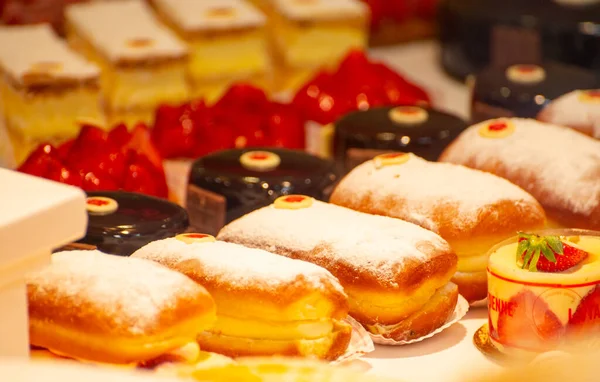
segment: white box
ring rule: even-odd
[[[49,263],[52,250],[83,237],[87,226],[87,217],[84,192],[78,188],[0,168],[0,356],[29,356],[27,297],[25,279],[26,273]]]

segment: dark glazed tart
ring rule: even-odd
[[[504,66],[519,63],[538,63],[548,60],[595,70],[600,69],[600,2],[588,2],[573,0],[443,0],[439,7],[438,16],[440,28],[441,54],[442,65],[448,74],[463,80],[467,75],[476,73],[491,64]]]
[[[320,200],[327,200],[334,184],[338,179],[334,162],[311,155],[301,151],[269,148],[227,150],[208,155],[197,160],[193,165],[190,174],[187,197],[187,207],[190,217],[190,225],[195,231],[216,235],[224,225],[256,209],[269,205],[280,196],[290,194],[300,194],[310,196]]]
[[[355,112],[349,114],[339,120],[335,125],[335,155],[336,163],[347,172],[361,163],[381,154],[392,151],[411,152],[430,161],[436,161],[446,146],[464,130],[468,127],[466,122],[455,116],[429,108],[413,106],[400,106],[377,108]]]
[[[555,99],[574,90],[583,89],[593,89],[599,86],[598,76],[593,72],[573,66],[568,66],[556,63],[545,63],[538,65],[522,64],[500,67],[488,67],[476,76],[472,85],[472,99],[471,122],[475,123],[492,118],[509,117],[536,118],[539,112]]]
[[[86,237],[79,242],[95,246],[101,251],[112,254],[124,256],[129,256],[136,250],[150,242],[174,236],[186,231],[189,224],[187,212],[182,207],[162,199],[140,194],[117,191],[112,192],[88,192],[87,206],[89,219]]]

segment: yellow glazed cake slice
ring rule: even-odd
[[[520,233],[518,237],[501,244],[491,250],[488,268],[488,300],[490,339],[499,350],[512,355],[531,356],[542,352],[565,348],[572,350],[599,349],[598,335],[600,331],[600,232],[573,230],[548,230],[537,234]]]
[[[272,40],[277,68],[277,85],[280,90],[294,90],[302,85],[320,67],[337,65],[350,49],[366,47],[368,36],[369,10],[367,6],[358,0],[271,0],[274,10],[272,17]]]
[[[190,51],[189,74],[192,81],[193,96],[206,97],[213,100],[219,97],[233,82],[240,81],[251,82],[264,88],[269,82],[266,74],[271,73],[266,31],[266,17],[256,8],[243,0],[154,0],[154,5],[162,18],[188,45]]]
[[[56,36],[49,25],[35,25],[37,26],[0,27],[0,68],[2,76],[0,80],[0,90],[2,117],[5,123],[6,132],[12,143],[13,153],[8,153],[8,142],[1,143],[3,162],[10,164],[19,164],[38,143],[45,142],[57,143],[76,136],[79,130],[77,122],[79,118],[103,119],[99,86],[99,69],[69,49],[67,45]]]
[[[167,27],[159,23],[146,3],[140,0],[124,0],[120,1],[81,3],[70,6],[66,9],[67,35],[70,44],[89,58],[100,65],[102,69],[102,86],[105,93],[112,122],[134,123],[138,121],[151,122],[156,107],[163,103],[179,103],[189,98],[189,92],[186,76],[188,49]]]

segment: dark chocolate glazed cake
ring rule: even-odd
[[[555,99],[565,94],[575,90],[593,89],[599,86],[599,78],[595,73],[577,67],[548,62],[538,65],[524,65],[520,64],[502,67],[488,67],[476,76],[472,85],[472,99],[471,122],[475,123],[492,118],[509,117],[536,118],[540,112]]]
[[[193,165],[190,174],[186,204],[190,217],[190,225],[195,231],[216,235],[224,225],[256,209],[269,205],[280,196],[290,194],[300,194],[310,196],[320,200],[327,200],[334,184],[338,178],[333,161],[327,160],[296,150],[268,148],[226,150],[208,155],[197,160]]]
[[[419,156],[435,162],[446,146],[464,130],[468,127],[465,121],[453,115],[432,109],[413,106],[400,106],[377,108],[355,112],[349,114],[339,120],[335,125],[335,155],[336,163],[347,172],[361,163],[381,154],[393,151],[412,152]]]
[[[86,237],[79,242],[95,246],[100,250],[110,254],[128,256],[141,247],[153,241],[175,236],[186,231],[189,224],[187,212],[181,207],[166,200],[141,194],[116,191],[109,191],[105,192],[88,192],[87,206],[89,219]]]
[[[469,75],[477,72],[491,64],[506,66],[519,63],[538,63],[548,60],[595,70],[600,69],[600,1],[590,0],[443,0],[440,5],[438,15],[440,27],[441,59],[443,67],[450,75],[462,79]]]

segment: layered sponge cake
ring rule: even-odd
[[[189,92],[186,76],[188,49],[168,28],[158,22],[149,6],[140,0],[124,0],[120,1],[81,3],[68,7],[66,12],[67,30],[67,37],[70,44],[102,68],[102,84],[111,118],[113,122],[151,122],[156,107],[163,103],[179,103],[189,98]]]
[[[268,51],[266,29],[266,18],[258,9],[242,0],[154,0],[153,4],[162,18],[188,46],[190,50],[189,71],[193,95],[215,100],[234,82],[239,81],[249,82],[266,88],[270,83],[268,75],[270,71],[270,56]]]
[[[5,148],[1,154],[6,165],[16,165],[23,161],[34,147],[43,142],[57,143],[75,137],[79,131],[78,119],[82,118],[99,120],[103,119],[99,81],[100,69],[71,51],[65,43],[55,35],[50,26],[45,24],[32,26],[0,27],[0,101],[2,116],[6,124],[6,132],[12,144],[13,152],[9,152],[9,145],[6,141],[1,146]]]
[[[296,90],[313,75],[313,71],[323,66],[337,65],[350,50],[358,48],[365,48],[368,42],[369,12],[367,5],[357,0],[271,0],[274,11],[271,16],[273,29],[272,40],[276,64],[277,86],[279,90]]]

